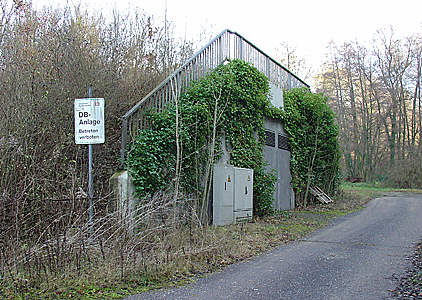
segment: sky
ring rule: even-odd
[[[122,9],[129,4],[138,7],[155,16],[160,20],[164,20],[165,14],[173,22],[181,33],[193,40],[204,26],[215,36],[226,28],[237,32],[271,57],[277,58],[276,48],[280,49],[283,42],[288,43],[290,47],[296,47],[299,58],[306,58],[314,70],[319,70],[324,59],[328,44],[333,40],[339,45],[346,41],[356,40],[362,43],[371,41],[377,30],[395,27],[398,36],[418,33],[422,34],[422,1],[416,0],[389,1],[383,0],[359,0],[351,1],[327,0],[292,0],[288,1],[266,0],[247,1],[233,0],[212,0],[208,1],[190,0],[129,0],[119,0],[117,7]],[[115,7],[116,0],[90,0],[87,5],[98,8]],[[34,4],[41,6],[46,4],[55,6],[63,0],[33,0]]]

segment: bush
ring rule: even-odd
[[[398,188],[415,189],[422,189],[422,158],[420,154],[400,160],[397,160],[394,167],[390,170],[388,177],[387,184],[392,187]]]
[[[0,209],[1,213],[0,232],[0,247],[4,240],[16,239],[21,240],[32,239],[42,233],[55,234],[56,230],[62,230],[80,216],[87,207],[86,198],[80,196],[87,191],[88,147],[74,144],[73,99],[87,97],[89,85],[93,87],[92,97],[105,98],[106,142],[93,147],[93,174],[95,198],[102,199],[96,206],[99,214],[106,212],[109,179],[119,164],[121,125],[121,116],[162,80],[164,76],[194,51],[188,44],[178,45],[169,32],[169,24],[161,25],[142,10],[136,9],[123,13],[115,10],[109,20],[102,15],[83,10],[80,6],[52,7],[36,10],[26,1],[2,1],[0,13],[0,99],[0,156]],[[166,68],[159,63],[166,57]]]

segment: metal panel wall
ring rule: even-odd
[[[278,108],[282,108],[284,107],[283,90],[280,88],[271,83],[270,84],[270,90],[272,97],[271,102],[274,106]]]
[[[287,135],[283,128],[282,124],[279,122],[270,118],[265,118],[265,124],[266,130],[276,137],[275,145],[264,145],[263,159],[269,163],[269,164],[266,168],[268,172],[274,169],[277,171],[277,177],[276,188],[274,196],[275,200],[274,204],[274,208],[278,210],[289,210],[294,208],[294,193],[290,184],[291,180],[290,165],[290,160],[291,152],[285,149],[285,140],[279,142],[280,138],[286,139]]]

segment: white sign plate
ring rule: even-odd
[[[97,144],[105,142],[104,117],[104,98],[87,98],[85,99],[75,99],[74,105],[75,117],[75,140],[76,144]]]

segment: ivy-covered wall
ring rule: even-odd
[[[224,134],[230,156],[230,163],[237,167],[254,169],[254,212],[259,215],[264,215],[272,210],[275,173],[266,173],[262,155],[264,140],[264,112],[271,104],[269,100],[269,80],[253,66],[240,60],[233,60],[221,66],[192,86],[176,100],[178,105],[171,104],[161,113],[151,113],[149,117],[152,125],[150,129],[141,131],[134,144],[129,147],[127,164],[132,176],[139,196],[151,195],[158,190],[166,188],[168,183],[172,182],[175,176],[176,146],[175,136],[176,128],[176,109],[178,117],[179,142],[182,149],[181,161],[181,186],[185,194],[193,195],[199,201],[204,201],[204,194],[209,193],[212,166],[222,155],[220,144],[221,136]]]
[[[310,187],[317,185],[330,195],[334,195],[338,188],[339,182],[339,160],[340,156],[338,140],[338,129],[334,122],[334,114],[327,104],[327,98],[320,94],[312,93],[309,89],[303,88],[299,88],[284,92],[284,110],[272,108],[266,113],[279,120],[283,123],[285,129],[289,136],[291,150],[292,154],[290,167],[292,175],[292,186],[294,189],[297,203],[307,206],[312,198],[309,192]]]
[[[296,192],[303,197],[303,188],[314,183],[322,184],[327,179],[334,190],[336,184],[332,177],[338,173],[338,165],[327,162],[328,153],[333,160],[337,154],[335,127],[331,127],[332,114],[323,104],[321,99],[303,88],[284,95],[285,111],[274,107],[270,101],[269,82],[265,75],[251,65],[240,60],[233,60],[219,67],[189,88],[186,93],[177,98],[160,113],[149,112],[151,127],[141,131],[133,144],[128,148],[127,166],[132,176],[139,197],[151,195],[160,190],[166,189],[171,192],[175,182],[180,183],[181,192],[198,200],[198,207],[208,206],[203,202],[208,201],[212,174],[212,166],[222,155],[220,142],[223,134],[229,150],[230,162],[233,166],[254,169],[254,213],[261,216],[273,211],[274,185],[277,179],[276,172],[266,169],[266,163],[263,159],[263,151],[265,139],[264,117],[267,115],[285,124],[292,148],[292,184]],[[303,134],[307,135],[304,141]],[[315,128],[314,134],[310,133]]]

